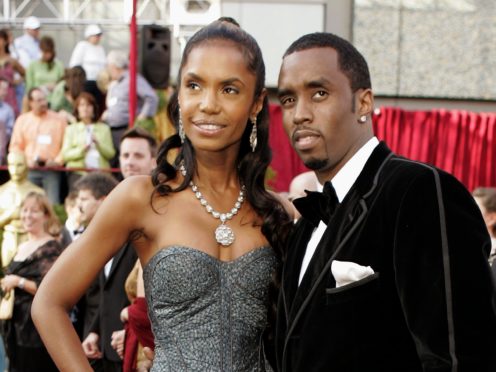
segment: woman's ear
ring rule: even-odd
[[[255,100],[252,109],[250,113],[250,120],[256,119],[256,118],[262,109],[264,100],[267,95],[267,90],[264,88],[261,93]]]

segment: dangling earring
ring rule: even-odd
[[[360,115],[359,122],[361,123],[365,123],[367,119],[366,115],[362,115],[361,117]]]
[[[257,127],[256,118],[251,120],[252,124],[253,124],[251,132],[249,139],[250,144],[252,151],[254,153],[257,145]]]
[[[186,136],[185,133],[182,121],[181,111],[179,107],[179,116],[178,133],[180,137],[182,145],[185,141]]]

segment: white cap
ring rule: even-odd
[[[23,24],[23,28],[26,29],[36,29],[40,28],[41,24],[38,18],[34,16],[29,16],[31,17],[26,18]]]
[[[99,25],[93,24],[91,24],[87,26],[84,33],[84,37],[87,38],[91,36],[103,34],[101,33],[103,32]]]

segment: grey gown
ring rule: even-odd
[[[268,289],[277,261],[271,247],[262,247],[251,251],[233,261],[224,262],[196,249],[180,246],[172,246],[161,250],[151,258],[144,269],[145,288],[149,314],[155,339],[155,357],[152,372],[186,371],[191,372],[272,371],[264,356],[262,341],[262,334],[266,326],[267,318]]]

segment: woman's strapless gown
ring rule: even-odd
[[[175,371],[221,372],[242,371],[272,371],[265,360],[262,344],[262,335],[267,322],[268,290],[277,261],[273,251],[270,247],[263,247],[253,250],[233,261],[224,262],[196,249],[179,246],[173,246],[159,251],[144,268],[144,279],[150,319],[155,337],[155,356],[152,371],[156,372]]]

